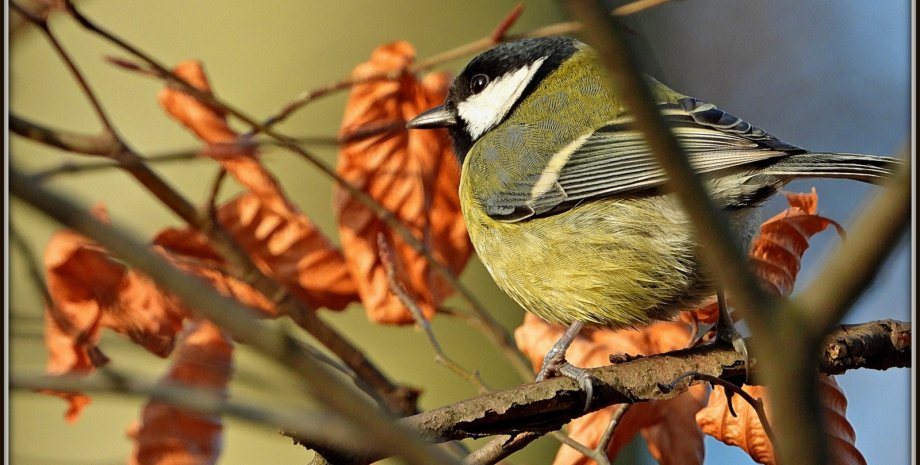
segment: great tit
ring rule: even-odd
[[[703,268],[691,224],[675,196],[663,191],[666,178],[620,98],[608,88],[606,75],[594,50],[571,37],[546,37],[502,44],[472,59],[452,83],[445,103],[413,118],[407,128],[447,128],[462,167],[459,193],[462,211],[475,251],[498,285],[522,307],[551,322],[570,325],[568,332],[547,357],[538,380],[554,371],[578,379],[585,386],[585,374],[564,362],[564,351],[584,323],[614,328],[635,326],[672,318],[679,309],[693,308],[718,289],[712,276]],[[783,141],[706,102],[674,91],[650,77],[647,84],[693,167],[704,176],[713,200],[724,209],[736,234],[748,244],[759,227],[756,208],[791,180],[802,177],[830,177],[876,182],[890,174],[898,163],[895,159],[855,154],[810,152]]]

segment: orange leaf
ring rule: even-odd
[[[833,225],[842,236],[843,230],[839,224],[816,214],[818,198],[813,188],[810,194],[798,194],[790,193],[786,195],[789,206],[787,210],[764,222],[761,227],[761,234],[754,240],[750,253],[755,272],[765,284],[770,286],[778,295],[787,296],[791,294],[800,266],[800,260],[808,246],[809,238]]]
[[[697,421],[705,433],[727,444],[740,447],[759,463],[768,464],[776,464],[773,447],[763,429],[762,425],[753,408],[739,396],[732,396],[732,405],[738,416],[734,418],[728,410],[726,398],[723,388],[717,387],[710,397],[709,404],[697,414]],[[846,418],[847,401],[843,392],[832,376],[820,375],[818,379],[823,413],[828,436],[827,441],[833,465],[866,465],[865,459],[855,446],[855,432]],[[743,389],[754,397],[762,399],[770,421],[770,399],[765,387],[744,385]]]
[[[699,465],[703,458],[703,436],[693,416],[705,404],[707,392],[705,385],[695,385],[688,391],[670,399],[636,404],[622,417],[608,448],[608,454],[612,459],[639,431],[643,434],[653,455],[662,464]],[[567,353],[567,360],[578,367],[592,367],[608,365],[610,354],[647,355],[682,348],[687,344],[689,335],[686,325],[678,322],[660,322],[641,329],[626,329],[614,331],[601,330],[585,331],[574,341]],[[565,329],[548,323],[528,313],[523,324],[515,330],[517,346],[529,356],[536,370],[541,365],[544,355],[562,334]],[[589,447],[596,447],[617,406],[612,406],[573,420],[569,425],[569,433],[573,438]],[[554,465],[588,464],[594,462],[573,449],[563,445],[557,454]]]
[[[54,235],[46,248],[44,261],[53,305],[48,308],[57,327],[75,339],[83,342],[83,348],[91,349],[97,340],[99,328],[109,328],[126,335],[149,351],[164,357],[172,351],[175,334],[187,312],[176,299],[160,292],[148,278],[130,270],[101,247],[71,231],[63,231]]]
[[[156,250],[178,268],[191,274],[199,276],[209,282],[217,291],[226,296],[231,297],[248,306],[260,311],[263,316],[278,317],[277,312],[272,302],[262,294],[247,283],[231,276],[223,270],[224,262],[207,244],[205,236],[191,230],[182,230],[167,228],[156,235],[153,240]]]
[[[216,463],[221,449],[222,424],[219,415],[201,415],[164,402],[150,401],[144,407],[140,424],[130,429],[129,434],[135,441],[135,447],[129,460],[130,465],[208,465]],[[206,389],[223,398],[227,397],[227,384],[232,373],[232,357],[233,347],[226,335],[208,321],[198,321],[183,332],[170,368],[160,383],[179,384]]]
[[[704,433],[713,437],[726,444],[739,447],[749,454],[757,463],[770,464],[776,464],[772,445],[755,411],[744,399],[737,395],[731,397],[732,406],[738,417],[732,416],[728,408],[727,398],[724,389],[720,386],[716,386],[710,396],[708,405],[697,413],[696,419]],[[745,385],[741,388],[753,397],[761,399],[764,403],[768,419],[770,419],[766,389],[761,386],[753,386]]]
[[[212,146],[210,150],[203,153],[217,160],[237,181],[255,194],[270,208],[280,212],[292,211],[296,210],[286,199],[278,183],[255,157],[255,152],[249,144],[239,143],[238,136],[228,125],[224,113],[209,106],[190,95],[167,86],[160,92],[159,101],[167,113],[191,130],[201,139]],[[194,61],[185,61],[172,70],[198,89],[210,93],[211,89],[200,62]],[[228,144],[218,149],[214,146],[217,144]]]
[[[53,235],[45,250],[44,260],[51,303],[46,307],[45,326],[45,338],[49,353],[48,374],[87,374],[108,360],[96,346],[101,328],[108,328],[126,336],[152,353],[165,358],[172,350],[176,335],[187,310],[174,298],[159,291],[149,278],[130,270],[95,243],[71,231],[62,231]],[[78,396],[69,394],[64,395],[72,404],[66,418],[72,421],[78,417],[79,408],[87,402]]]
[[[462,270],[472,250],[461,218],[458,199],[459,169],[444,131],[410,131],[400,129],[351,141],[341,148],[337,171],[344,178],[374,198],[392,213],[443,262],[455,272]],[[393,245],[397,274],[410,295],[417,301],[427,317],[434,315],[435,307],[452,291],[425,259],[393,232],[368,209],[341,188],[336,187],[335,205],[345,257],[352,275],[358,281],[358,291],[371,319],[379,322],[400,324],[413,322],[412,316],[389,290],[386,273],[379,258],[378,235],[383,234],[385,242]],[[448,81],[444,74],[429,75],[421,84],[413,75],[402,73],[394,80],[375,80],[358,84],[352,88],[340,132],[343,138],[368,126],[390,121],[404,121],[443,101]],[[377,47],[369,62],[357,66],[351,75],[357,79],[382,72],[402,72],[414,60],[414,49],[405,41]]]
[[[791,295],[801,264],[801,259],[808,247],[810,238],[830,226],[834,226],[840,235],[844,235],[843,228],[832,220],[817,215],[818,196],[814,188],[809,194],[787,193],[786,198],[790,207],[761,224],[761,233],[753,240],[749,256],[755,274],[760,277],[762,284],[777,295],[786,296]],[[690,311],[681,313],[681,319],[688,322],[696,321],[711,324],[718,320],[718,308],[715,301]]]
[[[825,375],[820,375],[818,379],[824,419],[828,437],[828,446],[830,450],[832,465],[867,465],[866,461],[855,445],[855,431],[846,417],[847,400],[845,394],[833,376]]]
[[[160,101],[167,112],[208,144],[231,144],[219,150],[213,148],[205,153],[213,157],[250,192],[221,207],[219,211],[219,221],[228,228],[238,242],[247,250],[263,271],[287,285],[311,308],[326,307],[339,310],[357,299],[356,290],[340,251],[332,245],[319,229],[288,200],[277,180],[269,173],[255,156],[255,152],[250,146],[238,143],[238,135],[227,125],[225,115],[189,95],[171,88],[166,88],[160,92]],[[189,61],[176,66],[174,72],[201,90],[210,92],[210,86],[199,62]]]
[[[334,247],[322,233],[303,215],[272,211],[251,194],[243,194],[219,208],[218,219],[250,254],[255,262],[264,272],[283,283],[311,308],[324,307],[339,310],[358,299],[356,286],[347,268],[341,251]]]
[[[357,300],[356,290],[339,250],[333,247],[321,233],[301,215],[285,217],[267,209],[254,194],[243,194],[219,207],[217,218],[251,256],[256,265],[269,276],[282,283],[311,308],[325,307],[338,310]],[[206,237],[191,230],[166,229],[160,232],[154,240],[155,244],[161,246],[177,266],[207,279],[225,294],[233,296],[242,302],[261,310],[269,316],[277,316],[275,306],[260,293],[247,284],[231,277],[221,271],[226,262],[208,245]],[[189,258],[195,259],[200,263],[188,262]]]
[[[232,143],[237,139],[237,134],[227,125],[225,113],[199,101],[195,97],[173,88],[167,87],[162,90],[159,95],[160,103],[168,113],[194,132],[201,139],[209,144]],[[210,86],[206,75],[200,62],[191,60],[181,63],[173,69],[174,73],[198,89],[210,93]]]

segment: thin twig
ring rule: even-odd
[[[218,224],[219,221],[217,217],[218,209],[217,205],[221,188],[227,176],[228,172],[225,167],[221,166],[211,184],[211,188],[209,190],[209,194],[203,208],[204,214],[210,221],[211,225]]]
[[[10,6],[24,16],[42,31],[77,83],[98,118],[103,126],[103,133],[100,137],[111,139],[115,143],[121,142],[117,132],[108,115],[104,110],[101,102],[76,63],[51,31],[44,17],[34,15],[16,2],[9,2]]]
[[[422,329],[435,354],[436,362],[447,368],[462,378],[474,384],[479,393],[491,392],[491,388],[483,381],[478,371],[470,371],[447,356],[436,337],[430,323],[417,303],[407,292],[396,276],[396,272],[392,248],[381,232],[377,238],[380,258],[386,273],[389,288],[407,308],[418,326]]]
[[[666,3],[670,0],[638,0],[628,3],[614,9],[611,14],[614,16],[628,16]]]
[[[524,448],[532,442],[545,434],[541,432],[525,432],[508,436],[501,436],[494,439],[470,454],[464,460],[464,465],[492,465],[507,457],[513,453]]]
[[[43,270],[39,268],[38,263],[41,263],[39,256],[32,248],[31,246],[18,231],[14,224],[10,223],[8,231],[10,244],[18,248],[24,256],[29,276],[34,284],[41,294],[44,302],[49,305],[52,301],[44,276]]]
[[[775,437],[766,414],[763,401],[755,398],[734,383],[721,378],[694,371],[690,371],[682,374],[666,385],[661,386],[671,391],[681,381],[686,378],[705,381],[713,385],[721,385],[726,392],[727,405],[732,415],[737,416],[733,409],[731,399],[731,395],[738,395],[744,399],[754,410],[771,443],[775,445]]]
[[[607,451],[614,434],[622,419],[633,404],[623,404],[616,407],[607,426],[598,443],[597,448],[593,451],[598,455],[594,459],[601,465],[611,465]]]
[[[112,137],[108,134],[92,135],[80,134],[58,129],[52,129],[25,119],[11,112],[9,116],[9,127],[12,132],[47,145],[71,152],[87,155],[100,156],[113,159],[121,147],[113,143]]]

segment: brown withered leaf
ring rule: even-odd
[[[232,233],[239,244],[247,250],[262,271],[290,287],[310,308],[324,307],[338,310],[357,300],[357,291],[341,253],[304,214],[288,200],[280,185],[256,157],[256,153],[249,144],[239,143],[238,134],[229,127],[224,114],[187,94],[171,88],[164,88],[160,94],[160,102],[166,111],[212,147],[205,153],[219,162],[249,192],[220,207],[217,219]],[[188,61],[177,66],[173,71],[199,89],[210,92],[210,86],[200,62]]]
[[[347,268],[342,253],[303,215],[275,211],[267,207],[255,195],[243,194],[219,207],[218,219],[244,248],[249,252],[258,267],[270,276],[283,283],[311,308],[323,307],[338,310],[343,309],[350,303],[358,300],[356,285]]]
[[[790,193],[786,195],[789,206],[787,210],[764,222],[761,227],[761,233],[754,241],[750,254],[755,272],[766,286],[771,286],[776,295],[785,296],[791,295],[801,263],[801,258],[809,245],[808,240],[814,235],[833,225],[842,236],[843,228],[837,223],[829,219],[817,215],[818,196],[813,188],[810,194]]]
[[[97,347],[101,329],[107,328],[124,335],[154,354],[165,357],[173,350],[175,337],[187,312],[178,300],[159,291],[149,278],[129,269],[101,247],[88,239],[73,232],[64,230],[53,235],[45,250],[44,261],[51,303],[46,307],[45,326],[45,340],[50,354],[46,370],[51,375],[76,374],[87,374],[108,360]],[[78,417],[80,407],[86,403],[84,399],[69,394],[64,396],[72,403],[66,418],[72,421]]]
[[[256,157],[257,153],[250,144],[240,143],[238,135],[227,123],[224,113],[199,101],[194,97],[169,86],[160,91],[159,98],[161,105],[167,113],[196,134],[202,140],[211,146],[203,153],[218,161],[238,182],[259,197],[268,207],[280,212],[292,211],[296,210],[287,200],[275,178],[265,169]],[[206,75],[200,62],[196,61],[186,61],[175,67],[172,71],[200,90],[210,93],[211,89]]]
[[[820,375],[818,378],[822,410],[828,437],[828,446],[830,450],[832,465],[866,465],[867,463],[860,451],[856,447],[855,431],[846,417],[847,399],[845,394],[837,382],[834,376]]]
[[[622,417],[608,448],[608,454],[612,459],[640,431],[653,455],[661,464],[680,465],[700,465],[703,459],[703,435],[696,423],[694,415],[705,405],[708,389],[703,385],[695,385],[688,391],[670,399],[636,404]],[[639,330],[627,329],[613,331],[601,330],[585,331],[573,342],[566,355],[569,362],[580,367],[594,367],[608,365],[610,354],[646,355],[664,352],[685,347],[688,341],[689,331],[685,324],[677,322],[661,322]],[[550,324],[528,313],[523,324],[515,330],[515,339],[519,348],[530,358],[536,370],[540,367],[545,354],[564,332],[564,328]],[[593,448],[597,445],[617,406],[612,406],[573,420],[569,425],[569,434],[579,442]],[[558,452],[553,465],[581,465],[595,462],[573,449],[563,445]]]
[[[732,396],[732,406],[738,417],[733,416],[728,412],[726,396],[722,387],[716,387],[710,397],[709,404],[697,414],[697,421],[705,433],[729,445],[740,447],[759,463],[771,465],[776,463],[773,447],[754,409],[739,396]],[[831,463],[835,465],[866,465],[866,461],[855,445],[855,431],[846,417],[847,400],[845,395],[833,376],[820,375],[818,379],[821,403],[821,410],[824,417],[827,435],[827,444],[831,457]],[[744,385],[743,389],[754,397],[762,400],[770,422],[770,398],[765,387]]]
[[[338,310],[357,300],[356,290],[340,252],[329,244],[324,236],[300,215],[285,217],[265,207],[254,194],[245,193],[218,207],[217,218],[251,256],[255,264],[267,275],[282,283],[311,308],[327,308]],[[220,270],[227,264],[208,244],[205,236],[192,230],[168,228],[160,232],[154,240],[154,244],[163,247],[177,266],[206,278],[224,293],[233,296],[242,302],[261,310],[268,316],[277,316],[273,304],[247,284],[231,278]]]
[[[749,254],[753,269],[763,285],[776,295],[785,296],[791,295],[801,264],[801,259],[808,247],[810,238],[830,226],[834,227],[840,235],[844,234],[843,228],[833,220],[817,215],[818,197],[814,187],[810,193],[786,193],[789,208],[762,223],[760,234],[754,239]],[[681,319],[688,322],[697,322],[711,324],[718,320],[718,307],[716,302],[712,301],[694,310],[681,312]]]
[[[135,446],[128,463],[132,465],[208,465],[216,463],[221,450],[222,423],[219,415],[203,415],[160,401],[149,401],[143,409],[140,423],[129,429],[129,436],[135,440]],[[206,389],[223,398],[227,397],[227,385],[233,370],[232,361],[233,346],[228,337],[210,322],[201,320],[190,325],[182,334],[169,370],[160,383],[176,384],[180,383],[187,386]]]
[[[402,128],[352,140],[348,136],[365,128],[390,121],[405,121],[443,101],[447,85],[446,75],[435,74],[420,82],[410,73],[402,73],[394,80],[373,80],[355,85],[352,89],[339,134],[349,142],[341,147],[337,171],[345,179],[368,194],[390,211],[445,264],[456,273],[462,270],[472,250],[463,225],[456,192],[459,181],[459,169],[444,131],[408,131]],[[378,236],[383,233],[385,242],[393,245],[397,275],[428,318],[434,314],[436,305],[444,299],[451,290],[425,259],[393,232],[359,201],[337,186],[335,194],[335,206],[344,253],[351,273],[358,283],[358,291],[371,319],[383,323],[401,324],[414,322],[411,314],[389,290],[386,273],[379,259]],[[351,75],[357,79],[382,72],[401,73],[414,60],[414,48],[404,41],[377,47],[368,62],[357,66]]]
[[[206,280],[219,292],[224,295],[232,298],[260,312],[259,316],[269,317],[273,318],[278,316],[277,310],[272,302],[257,290],[247,283],[231,276],[224,271],[225,263],[221,258],[208,244],[205,236],[192,230],[167,228],[160,232],[154,237],[153,242],[156,251],[178,268],[191,274],[196,275]]]
[[[731,397],[732,407],[737,416],[733,416],[728,409],[728,400],[724,390],[721,386],[716,386],[710,395],[708,405],[696,414],[696,420],[702,430],[708,435],[713,437],[726,444],[739,447],[751,456],[754,461],[765,464],[775,464],[775,458],[772,445],[755,410],[744,399],[737,395]],[[768,420],[770,422],[769,403],[765,387],[745,385],[741,388],[756,399],[761,399],[764,403]]]

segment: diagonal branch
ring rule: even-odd
[[[443,441],[499,435],[515,435],[517,441],[557,429],[571,420],[584,415],[584,395],[577,383],[569,378],[554,378],[538,383],[526,384],[513,389],[486,394],[405,418],[400,421],[431,441]],[[612,405],[667,399],[678,395],[688,385],[678,386],[673,392],[668,385],[681,374],[693,371],[739,384],[747,375],[756,380],[761,367],[753,360],[748,374],[745,369],[745,360],[730,347],[710,345],[633,359],[613,365],[589,370],[595,386],[591,410],[597,410]],[[911,324],[907,322],[884,320],[838,327],[827,340],[819,364],[823,373],[839,374],[852,369],[883,369],[911,366]],[[489,450],[472,453],[467,463],[490,463],[488,459],[501,458],[509,438],[501,438],[491,442]],[[355,460],[355,464],[382,458],[375,456]]]

